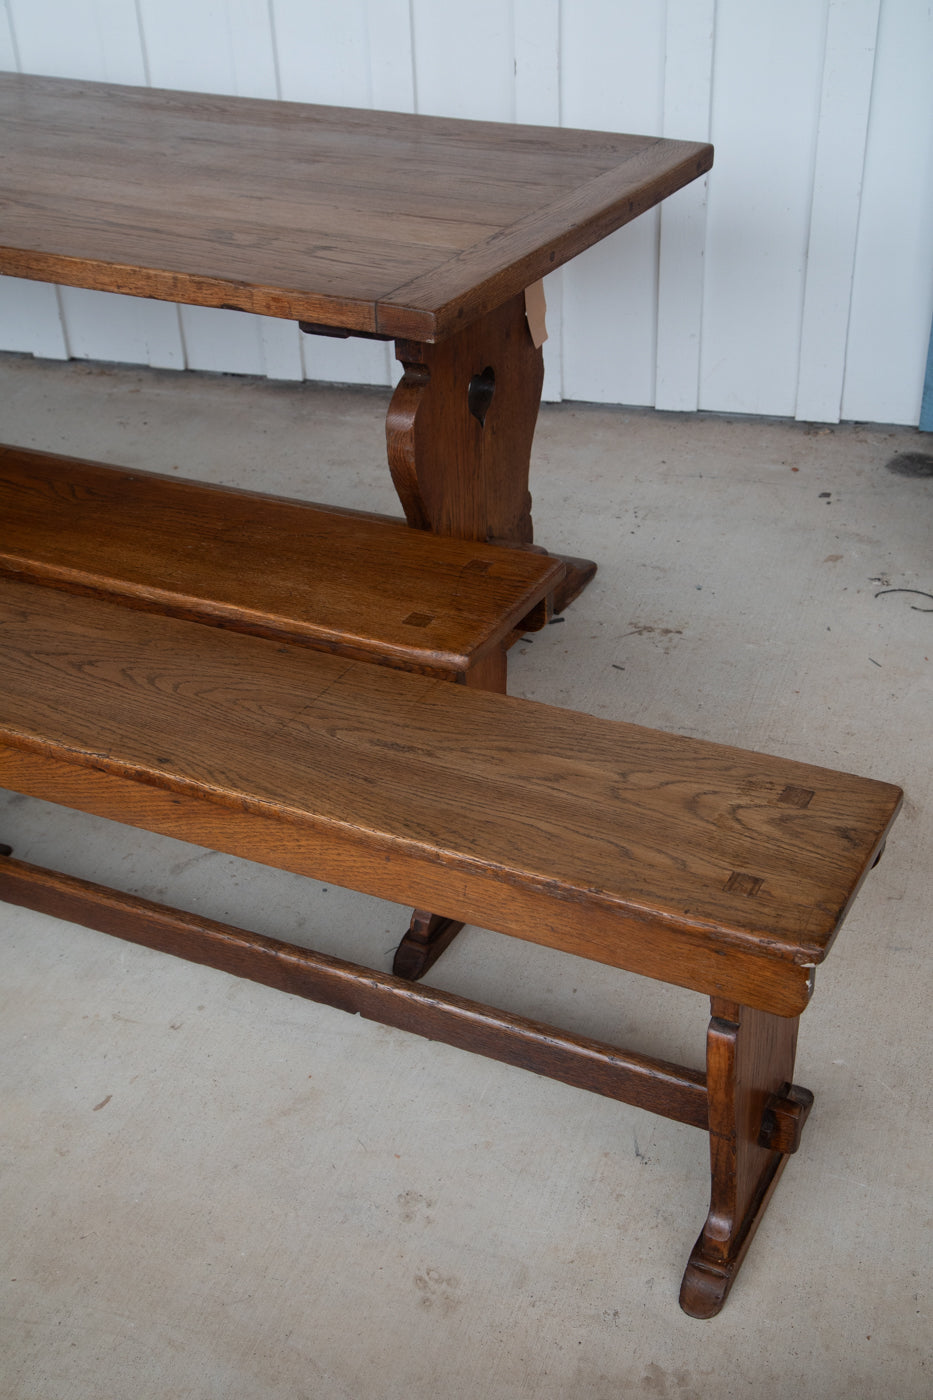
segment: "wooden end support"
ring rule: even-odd
[[[799,1017],[784,1018],[714,998],[707,1042],[707,1073],[711,1167],[711,1200],[708,1218],[693,1250],[682,1282],[680,1301],[683,1311],[702,1320],[720,1312],[790,1154],[798,1148],[802,1128],[814,1099],[807,1090],[791,1085]]]

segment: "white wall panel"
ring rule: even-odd
[[[466,5],[445,0],[411,0],[417,110],[426,114],[500,121],[515,120],[515,59],[512,5],[501,0],[473,0]]]
[[[134,0],[70,0],[67,5],[58,0],[7,0],[8,7],[22,71],[57,76],[137,84],[145,83],[146,78]]]
[[[13,71],[18,69],[19,65],[7,1],[3,0],[0,4],[0,71]]]
[[[281,92],[283,99],[360,107],[372,106],[372,91],[366,27],[367,9],[364,0],[345,0],[337,6],[326,0],[274,0],[273,9]]]
[[[152,301],[141,304],[139,298],[62,286],[59,296],[66,327],[69,353],[72,357],[140,363],[154,367],[180,370],[185,368],[184,352],[179,332],[178,309],[173,303]]]
[[[277,94],[273,45],[266,0],[137,0],[149,70],[149,79],[153,86],[246,96],[275,98]]]
[[[911,0],[882,0],[855,265],[842,410],[844,418],[911,423],[918,421],[933,306],[933,6]]]
[[[661,207],[658,282],[656,381],[654,403],[658,408],[675,411],[694,411],[698,405],[708,178],[697,180],[665,201]],[[664,99],[662,134],[673,139],[709,140],[716,0],[668,0],[665,39]]]
[[[561,0],[513,0],[514,102],[514,118],[519,123],[554,126],[561,124],[560,62],[561,16]]]
[[[366,0],[366,38],[370,79],[370,104],[374,109],[411,112],[415,110],[414,65],[409,0]]]
[[[563,303],[564,393],[570,399],[650,405],[654,399],[659,215],[654,209],[565,266]],[[643,133],[659,133],[662,121],[665,22],[664,5],[636,0],[579,0],[562,8],[562,118],[564,126]]]
[[[796,408],[797,419],[838,422],[840,414],[855,250],[880,0],[830,0],[821,90],[813,194],[810,215]]]
[[[67,359],[71,355],[65,336],[59,301],[59,289],[50,285],[14,277],[0,276],[0,350],[14,351],[54,359]]]
[[[805,269],[827,0],[785,0],[780,6],[742,0],[718,0],[711,133],[718,153],[710,180],[701,374],[700,407],[718,410],[783,415],[795,413]]]

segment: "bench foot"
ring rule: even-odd
[[[437,960],[464,926],[461,922],[422,910],[415,909],[413,913],[409,928],[397,948],[393,963],[393,975],[411,981],[417,981]]]
[[[680,1306],[692,1317],[703,1319],[717,1315],[724,1303],[788,1159],[799,1143],[801,1130],[812,1105],[812,1094],[791,1084],[799,1017],[783,1018],[714,997],[707,1043],[707,1077],[711,1167],[711,1202],[708,1218],[691,1254],[681,1285]]]
[[[595,576],[598,567],[596,562],[582,557],[553,553],[538,545],[517,542],[513,540],[494,538],[488,542],[501,546],[531,550],[548,556],[563,563],[565,567],[564,577],[554,590],[551,602],[551,612],[555,615],[561,614],[585,589]]]
[[[568,567],[563,581],[555,590],[553,602],[553,613],[559,614],[580,595],[593,579],[597,571],[597,563],[588,559],[564,555],[552,555],[552,557],[559,559]]]

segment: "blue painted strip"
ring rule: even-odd
[[[919,430],[933,432],[933,328],[931,328],[931,335],[928,354],[919,425]]]

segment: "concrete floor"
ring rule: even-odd
[[[933,477],[889,471],[891,458],[933,450],[914,430],[727,420],[570,405],[542,410],[532,481],[539,540],[599,559],[598,579],[564,618],[512,652],[511,689],[517,694],[901,782],[909,795],[882,864],[865,885],[802,1021],[797,1079],[816,1093],[816,1107],[723,1314],[709,1323],[687,1319],[676,1306],[681,1272],[707,1209],[707,1138],[689,1127],[16,908],[2,907],[2,1396],[25,1400],[134,1396],[147,1400],[437,1400],[614,1400],[618,1396],[846,1400],[933,1395],[929,950],[933,601],[884,587],[933,591]],[[0,356],[0,438],[81,456],[396,512],[381,442],[386,394],[26,360]],[[20,856],[384,967],[405,913],[401,909],[8,794],[0,830]],[[467,930],[431,973],[435,984],[690,1064],[701,1064],[707,1011],[700,998],[478,930]]]

